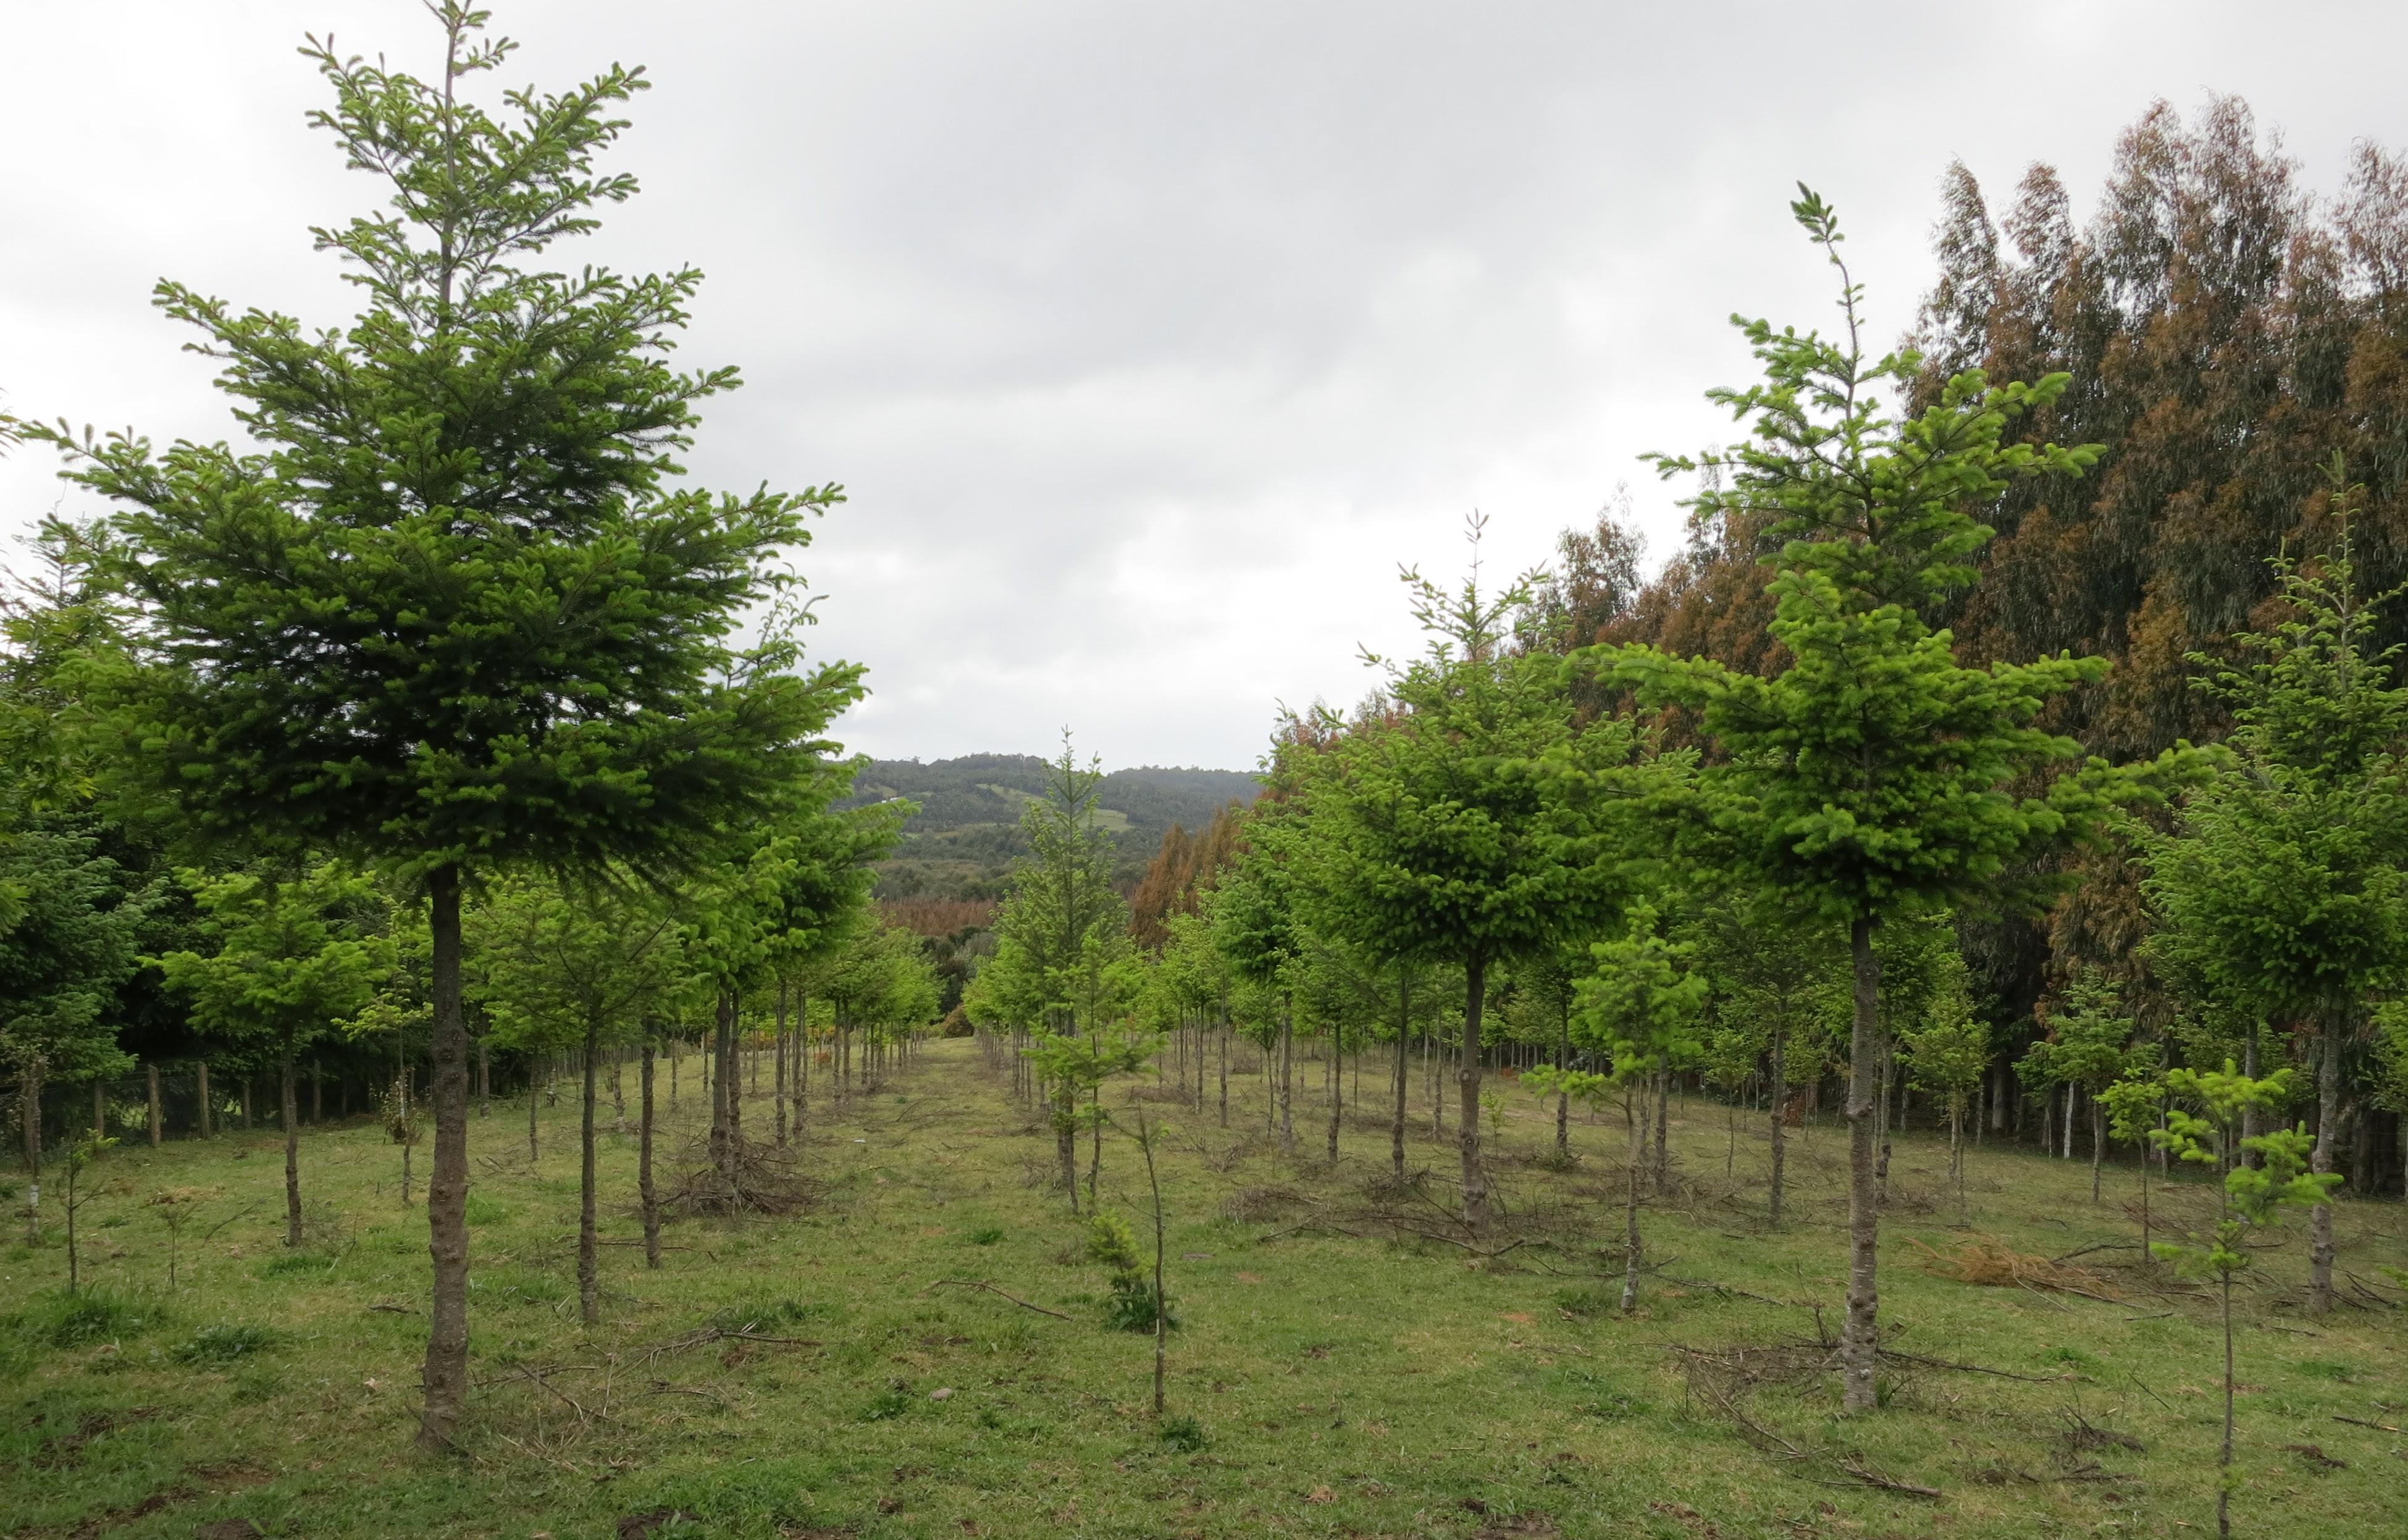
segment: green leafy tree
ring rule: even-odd
[[[2143,1258],[2153,1256],[2150,1156],[2166,1108],[2167,1083],[2154,1046],[2147,1046],[2128,1055],[2120,1077],[2097,1093],[2114,1136],[2135,1145],[2143,1152],[2138,1165]]]
[[[2223,1422],[2217,1490],[2218,1533],[2230,1535],[2229,1502],[2238,1483],[2233,1459],[2235,1390],[2232,1294],[2234,1280],[2253,1264],[2248,1236],[2272,1225],[2285,1207],[2322,1207],[2339,1176],[2307,1170],[2311,1140],[2301,1128],[2281,1129],[2243,1139],[2238,1133],[2244,1110],[2275,1111],[2287,1100],[2287,1068],[2256,1079],[2239,1074],[2229,1060],[2221,1072],[2177,1068],[2167,1073],[2167,1088],[2185,1104],[2170,1111],[2167,1127],[2152,1135],[2182,1160],[2214,1166],[2224,1165],[2238,1143],[2258,1155],[2258,1162],[2227,1170],[2221,1186],[2219,1216],[2211,1240],[2204,1248],[2160,1242],[2155,1248],[2157,1257],[2214,1276],[2218,1286],[2223,1339]]]
[[[1332,914],[1343,917],[1351,937],[1401,961],[1459,965],[1465,973],[1458,1085],[1463,1220],[1475,1235],[1486,1233],[1492,1213],[1480,1148],[1482,1021],[1492,965],[1596,936],[1614,920],[1628,894],[1623,810],[1662,776],[1630,724],[1615,717],[1582,721],[1560,659],[1508,648],[1507,620],[1530,599],[1526,580],[1492,594],[1480,587],[1476,522],[1472,571],[1451,592],[1407,570],[1413,614],[1429,639],[1425,654],[1392,671],[1395,718],[1345,734],[1303,791],[1322,832],[1314,840]]]
[[[2235,636],[2246,662],[2206,677],[2203,687],[2230,709],[2234,723],[2224,770],[2185,797],[2177,829],[2142,839],[2149,869],[2143,885],[2164,927],[2150,946],[2219,1002],[2263,1020],[2315,1026],[2318,1122],[2311,1169],[2329,1174],[2343,1120],[2342,1062],[2347,1035],[2375,991],[2398,986],[2408,955],[2408,777],[2400,751],[2408,731],[2408,691],[2396,683],[2400,649],[2373,649],[2368,603],[2358,594],[2347,530],[2354,494],[2337,460],[2329,472],[2344,534],[2338,549],[2314,570],[2286,557],[2275,563],[2290,617],[2269,633]],[[2330,1309],[2336,1248],[2329,1205],[2311,1215],[2311,1314]]]
[[[421,1444],[451,1447],[467,1391],[466,1034],[461,1001],[460,897],[465,879],[506,866],[669,881],[709,860],[724,830],[751,822],[823,748],[818,734],[859,692],[854,670],[738,666],[728,637],[746,612],[791,580],[782,563],[838,489],[723,496],[681,484],[678,461],[703,400],[738,383],[732,369],[679,372],[667,356],[701,280],[694,269],[646,277],[544,265],[553,243],[595,229],[597,209],[634,195],[634,178],[595,169],[625,125],[616,113],[647,82],[618,65],[559,94],[514,91],[490,109],[473,93],[511,51],[464,0],[436,0],[443,60],[431,79],[310,44],[335,101],[311,120],[391,192],[389,209],[316,232],[363,297],[350,325],[326,331],[163,282],[158,304],[200,332],[251,449],[53,432],[84,485],[122,503],[115,575],[140,614],[131,661],[108,683],[120,753],[166,795],[200,839],[320,850],[386,867],[423,887],[431,923],[434,1169],[427,1207],[434,1268]]]
[[[155,959],[170,990],[188,998],[195,1027],[224,1041],[263,1053],[277,1065],[285,1148],[286,1246],[298,1248],[303,1241],[296,1063],[312,1044],[341,1034],[370,1004],[393,968],[385,896],[374,877],[339,862],[322,862],[289,876],[265,869],[185,876],[201,913],[200,933],[215,950],[177,950]]]
[[[2049,700],[2104,674],[2104,660],[2062,658],[1967,668],[1921,610],[1973,581],[1973,559],[1992,533],[1965,513],[2026,475],[2077,473],[2098,451],[2006,443],[2009,424],[2062,393],[2067,377],[1994,387],[1976,370],[1958,375],[1916,416],[1891,416],[1882,388],[1909,389],[1921,364],[1911,349],[1871,358],[1859,340],[1861,294],[1842,263],[1836,216],[1803,188],[1794,214],[1840,272],[1844,336],[1741,322],[1767,375],[1759,385],[1711,393],[1750,425],[1747,440],[1726,454],[1658,459],[1665,475],[1709,468],[1726,479],[1694,500],[1700,518],[1747,523],[1781,542],[1770,630],[1790,663],[1769,678],[1636,645],[1591,653],[1610,681],[1650,707],[1680,707],[1715,752],[1680,821],[1702,859],[1847,934],[1854,1005],[1849,1058],[1850,1262],[1842,1355],[1845,1407],[1867,1412],[1876,1405],[1879,1090],[1887,1060],[1874,935],[1886,920],[2017,897],[2008,877],[2097,822],[2114,781],[2103,764],[2053,780],[2040,795],[2016,795],[2017,781],[2081,759],[2076,744],[2034,725]]]

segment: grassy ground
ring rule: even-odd
[[[476,1405],[465,1459],[409,1452],[427,1264],[422,1215],[399,1204],[397,1151],[366,1126],[308,1133],[303,1171],[321,1241],[304,1256],[282,1248],[280,1143],[271,1132],[110,1153],[81,1224],[100,1306],[66,1312],[56,1237],[0,1255],[0,1530],[14,1536],[382,1536],[1649,1535],[2158,1535],[2212,1529],[2219,1345],[2210,1306],[2097,1251],[2099,1299],[1935,1276],[1926,1259],[1982,1236],[2041,1257],[2132,1237],[2133,1172],[2110,1170],[2109,1203],[2092,1205],[2086,1166],[1984,1148],[1971,1156],[1974,1233],[1952,1228],[1936,1143],[1903,1139],[1885,1237],[1884,1307],[1900,1350],[2030,1378],[1897,1364],[1881,1415],[1843,1421],[1813,1336],[1840,1314],[1843,1134],[1819,1127],[1793,1146],[1794,1224],[1773,1234],[1761,1222],[1761,1134],[1743,1128],[1732,1163],[1723,1111],[1692,1102],[1673,1127],[1681,1190],[1645,1218],[1659,1273],[1634,1318],[1616,1315],[1608,1248],[1618,1232],[1619,1129],[1575,1122],[1575,1168],[1547,1168],[1553,1118],[1509,1086],[1498,1172],[1521,1234],[1552,1239],[1489,1261],[1393,1227],[1445,1228],[1434,1203],[1369,1194],[1387,1163],[1385,1129],[1366,1119],[1329,1170],[1315,1120],[1292,1159],[1262,1137],[1254,1083],[1240,1079],[1236,1127],[1159,1102],[1127,1105],[1162,1119],[1171,1296],[1170,1412],[1194,1419],[1167,1440],[1150,1412],[1151,1340],[1102,1325],[1103,1278],[1044,1174],[1053,1150],[966,1042],[947,1042],[884,1090],[815,1129],[802,1159],[825,1196],[799,1219],[680,1222],[660,1273],[624,1243],[606,1248],[606,1324],[589,1333],[575,1320],[573,1107],[546,1110],[541,1161],[525,1159],[523,1105],[472,1124]],[[2408,1313],[2353,1307],[2312,1326],[2296,1315],[2304,1229],[2262,1259],[2240,1338],[2242,1534],[2391,1537],[2408,1531]],[[2343,1205],[2344,1264],[2372,1282],[2408,1259],[2400,1204]],[[632,1241],[633,1138],[606,1141],[606,1236]],[[1106,1141],[1104,1197],[1149,1231],[1140,1162],[1125,1140]],[[172,1293],[155,1191],[197,1189]],[[1442,1203],[1452,1157],[1422,1121],[1410,1153]],[[2202,1214],[2203,1189],[2187,1181],[2156,1195],[2158,1214]],[[1054,1318],[939,1279],[986,1280]],[[702,1106],[690,1077],[675,1128],[691,1134]],[[710,1325],[791,1340],[695,1339]]]

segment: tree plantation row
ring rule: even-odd
[[[1383,1134],[1385,1158],[1357,1184],[1394,1243],[1448,1247],[1490,1283],[1519,1255],[1578,1256],[1629,1320],[1664,1296],[1655,1228],[1694,1186],[1701,1118],[1723,1131],[1720,1208],[1820,1291],[1799,1373],[1838,1416],[1877,1423],[1897,1382],[1894,1230],[1909,1134],[1945,1135],[1947,1205],[1971,1229],[1987,1146],[2028,1139],[2132,1220],[2092,1252],[2116,1291],[2213,1316],[2222,1350],[2218,1526],[2241,1487],[2240,1355],[2272,1315],[2397,1317],[2402,1284],[2335,1216],[2370,1210],[2408,1170],[2408,710],[2394,582],[2408,574],[2389,348],[2408,357],[2408,173],[2372,150],[2328,230],[2229,102],[2194,135],[2160,112],[2134,131],[2119,176],[2160,179],[2164,264],[2219,246],[2236,188],[2260,185],[2289,254],[2157,284],[2126,229],[2079,235],[2038,172],[2000,246],[1969,177],[1952,178],[1942,277],[1911,345],[1874,344],[1835,211],[1803,185],[1791,211],[1839,300],[1827,329],[1740,321],[1761,378],[1714,393],[1735,442],[1655,465],[1695,488],[1691,549],[1644,583],[1626,526],[1566,535],[1556,570],[1491,579],[1476,517],[1461,581],[1401,575],[1421,650],[1385,658],[1361,704],[1282,716],[1252,805],[1170,836],[1126,891],[1090,764],[1065,739],[993,920],[924,939],[871,897],[910,804],[860,801],[832,723],[866,693],[860,666],[811,659],[798,556],[841,489],[715,493],[683,473],[701,405],[738,376],[671,363],[700,275],[548,266],[636,184],[600,165],[644,77],[619,67],[556,95],[486,91],[511,50],[461,0],[434,0],[444,64],[426,78],[310,43],[332,101],[312,121],[391,194],[383,209],[315,233],[362,295],[359,313],[330,332],[164,281],[157,301],[219,364],[243,447],[7,423],[19,453],[49,447],[105,516],[49,521],[7,617],[0,750],[0,1042],[24,1167],[22,1264],[71,1299],[85,1286],[79,1211],[116,1162],[157,1163],[274,1116],[283,1135],[283,1247],[311,1256],[342,1226],[319,1201],[310,1125],[371,1110],[428,1246],[414,1424],[423,1449],[475,1459],[471,1192],[501,1174],[502,1117],[521,1111],[531,1182],[562,1078],[578,1122],[577,1325],[612,1328],[607,1244],[641,1245],[648,1277],[692,1236],[796,1247],[821,1225],[839,1116],[863,1126],[939,1072],[1000,1098],[1049,1143],[1031,1174],[1109,1276],[1109,1323],[1153,1334],[1153,1416],[1174,1445],[1200,1436],[1171,1416],[1170,1192],[1211,1129],[1336,1192],[1350,1128]],[[2200,463],[2230,493],[2169,482],[2179,369],[2279,312],[2327,335],[2320,376],[2268,341],[2263,394],[2202,407],[2201,442],[2253,436],[2267,461]],[[1612,1236],[1519,1198],[1503,1131],[1537,1119],[1551,1132],[1525,1159],[1563,1183],[1611,1182]],[[1827,1113],[1844,1128],[1843,1230],[1825,1234],[1790,1149]],[[607,1238],[609,1189],[631,1178],[639,1236]],[[2298,1248],[2301,1284],[2258,1287],[2267,1258]],[[709,1114],[690,1138],[664,1106],[699,1093]],[[1414,1163],[1424,1137],[1448,1141],[1445,1181]]]

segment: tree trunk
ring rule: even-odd
[[[39,1242],[40,1162],[42,1144],[42,1125],[40,1097],[43,1071],[38,1060],[29,1058],[19,1062],[20,1124],[22,1139],[22,1150],[28,1176],[29,1193],[26,1208],[28,1245]]]
[[[2317,1073],[2318,1120],[2310,1168],[2316,1174],[2331,1173],[2335,1164],[2335,1150],[2342,1120],[2340,1112],[2343,1023],[2339,1012],[2329,1012],[2323,1021]],[[2332,1280],[2336,1248],[2331,1202],[2312,1205],[2310,1215],[2311,1290],[2307,1312],[2314,1317],[2329,1313],[2334,1302]]]
[[[1672,1072],[1668,1068],[1657,1073],[1656,1116],[1655,1127],[1655,1166],[1653,1177],[1654,1190],[1660,1194],[1669,1189],[1668,1127]]]
[[[1292,1155],[1296,1148],[1293,1116],[1294,1050],[1293,1015],[1291,1007],[1283,1010],[1278,1060],[1278,1097],[1280,1112],[1280,1132],[1283,1150]]]
[[[237,1109],[240,1128],[247,1132],[253,1126],[252,1084],[254,1076],[247,1071],[238,1081]]]
[[[1480,1136],[1481,1050],[1482,1012],[1484,1002],[1485,958],[1475,955],[1468,961],[1466,1005],[1462,1039],[1462,1055],[1458,1069],[1461,1163],[1465,1223],[1474,1236],[1484,1236],[1489,1227],[1489,1197],[1481,1161]]]
[[[477,1115],[480,1119],[490,1115],[491,1078],[489,1044],[485,1035],[481,1033],[475,1038]]]
[[[163,1119],[160,1075],[156,1062],[146,1064],[148,1130],[150,1146],[155,1149],[161,1147],[163,1140]]]
[[[1327,1133],[1327,1159],[1333,1166],[1339,1160],[1344,1091],[1343,1073],[1340,1048],[1343,1030],[1333,1024],[1333,1041],[1329,1071],[1328,1093],[1330,1107],[1330,1116]]]
[[[207,1139],[213,1137],[214,1130],[213,1106],[207,1062],[195,1062],[198,1111],[198,1130],[200,1137]]]
[[[1225,1011],[1220,1031],[1219,1060],[1219,1123],[1225,1130],[1229,1124],[1228,1089],[1229,1083],[1229,1063],[1232,1031]]]
[[[726,1068],[727,1044],[732,1033],[733,996],[724,986],[718,990],[710,1054],[711,1121],[709,1136],[709,1153],[712,1165],[724,1176],[731,1170],[729,1107],[730,1089]]]
[[[1556,1154],[1559,1162],[1569,1162],[1569,1091],[1558,1089],[1555,1123]],[[1570,997],[1568,993],[1559,1002],[1559,1034],[1558,1070],[1567,1071],[1570,1068],[1571,1048],[1569,1026],[1570,1015]]]
[[[1066,1078],[1057,1089],[1054,1117],[1057,1140],[1057,1156],[1060,1167],[1060,1178],[1068,1197],[1071,1211],[1074,1216],[1079,1213],[1077,1170],[1075,1086]]]
[[[322,1063],[313,1059],[310,1078],[311,1090],[309,1121],[312,1126],[322,1125],[323,1080]]]
[[[782,1150],[788,1143],[787,1099],[789,1089],[787,1026],[788,983],[782,978],[779,982],[775,1016],[775,1059],[773,1083],[773,1128],[775,1146]]]
[[[1643,1101],[1647,1091],[1643,1081],[1632,1080],[1626,1085],[1625,1107],[1629,1141],[1626,1207],[1626,1275],[1620,1304],[1621,1313],[1629,1314],[1637,1303],[1642,1249],[1640,1223],[1641,1174],[1645,1162],[1643,1122],[1640,1108],[1633,1104]]]
[[[418,1443],[429,1450],[452,1448],[466,1402],[469,1336],[467,1315],[468,1248],[465,1212],[469,1182],[466,1145],[466,1035],[462,1003],[461,874],[456,866],[439,867],[429,878],[432,962],[431,1100],[434,1107],[435,1140],[427,1205],[433,1279],[428,1346],[423,1371],[423,1410]]]
[[[285,1245],[297,1248],[302,1243],[302,1212],[298,1174],[298,1133],[296,1071],[294,1057],[288,1053],[281,1059],[280,1075],[280,1114],[284,1136],[284,1169],[287,1229]]]
[[[1788,1089],[1785,1077],[1785,1021],[1776,1016],[1771,1034],[1770,1053],[1770,1176],[1769,1219],[1771,1228],[1778,1230],[1782,1224],[1785,1173],[1785,1115]]]
[[[2106,1134],[2106,1119],[2104,1105],[2094,1094],[2091,1100],[2092,1165],[2092,1197],[2095,1205],[2101,1200],[2101,1173]]]
[[[598,1239],[596,1224],[596,1147],[595,1124],[597,1096],[596,1068],[599,1042],[599,1020],[589,1016],[584,1040],[580,1105],[580,1206],[578,1258],[578,1273],[581,1321],[589,1327],[598,1324]]]
[[[1850,1126],[1849,1265],[1845,1316],[1841,1343],[1844,1410],[1850,1413],[1869,1412],[1876,1406],[1878,1195],[1875,1176],[1875,1105],[1882,1058],[1878,999],[1880,966],[1872,947],[1873,920],[1860,917],[1850,927],[1854,979],[1854,1014],[1846,1116]]]
[[[1398,1183],[1403,1182],[1406,1166],[1406,1128],[1410,1056],[1410,985],[1400,969],[1400,1012],[1396,1048],[1394,1107],[1391,1134],[1393,1172]]]
[[[639,1077],[639,1130],[638,1185],[648,1269],[660,1269],[660,1214],[652,1171],[652,1148],[654,1126],[654,1040],[649,1031],[642,1043]]]

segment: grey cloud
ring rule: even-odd
[[[1840,203],[1884,327],[1902,330],[1921,282],[1937,174],[1961,154],[2000,196],[2029,159],[2056,161],[2079,192],[2098,185],[2116,131],[2159,93],[2186,106],[2209,87],[2245,94],[2329,186],[2353,136],[2408,142],[2408,110],[2387,80],[2408,21],[2394,6],[2327,7],[2311,29],[2258,6],[2057,5],[2013,15],[1918,7],[1456,5],[635,5],[632,0],[501,0],[498,24],[526,43],[518,73],[553,83],[619,57],[652,68],[622,160],[647,186],[592,248],[623,265],[695,263],[710,273],[687,356],[742,364],[749,386],[711,411],[694,470],[724,484],[843,480],[853,492],[801,563],[824,600],[821,644],[870,663],[878,696],[845,734],[879,754],[1042,749],[1066,722],[1111,762],[1250,763],[1277,701],[1351,700],[1369,684],[1354,647],[1409,645],[1395,563],[1455,570],[1464,513],[1491,513],[1493,571],[1542,561],[1552,536],[1631,479],[1659,552],[1674,542],[1678,513],[1633,456],[1726,435],[1699,392],[1747,370],[1723,319],[1733,308],[1815,324],[1828,316],[1827,276],[1787,226],[1784,200],[1802,176]],[[211,7],[152,3],[44,8],[0,67],[0,133],[23,152],[0,164],[0,385],[11,408],[217,436],[225,420],[142,296],[159,273],[325,321],[344,298],[302,233],[369,196],[298,123],[319,87],[287,49],[306,27],[333,28],[346,46],[424,58],[428,33],[408,0],[315,0]],[[23,453],[0,468],[0,507],[23,520],[57,498],[46,467]]]

